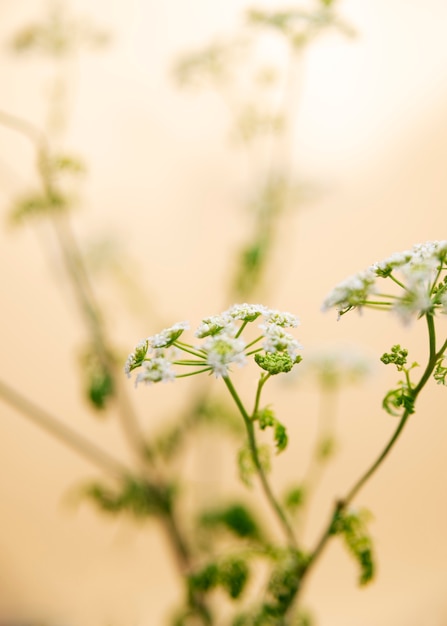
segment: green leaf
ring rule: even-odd
[[[276,419],[273,410],[269,407],[265,407],[256,414],[256,418],[258,421],[260,429],[263,430],[267,428],[273,428],[277,453],[281,452],[287,447],[288,441],[288,437],[286,429],[284,425]]]
[[[232,599],[236,599],[240,597],[245,588],[249,578],[249,570],[247,564],[242,558],[230,557],[218,561],[212,562],[206,565],[200,570],[189,575],[188,580],[191,591],[208,592],[218,587],[222,587]]]
[[[211,528],[224,527],[237,536],[243,538],[249,538],[257,540],[262,536],[258,525],[253,515],[245,505],[237,504],[233,504],[227,507],[208,511],[202,514],[200,518],[200,524],[205,527]]]
[[[248,487],[252,487],[252,478],[256,471],[256,467],[253,460],[251,452],[248,446],[245,446],[239,451],[237,459],[240,480]]]
[[[122,480],[120,487],[113,489],[111,487],[96,483],[88,484],[83,490],[84,495],[94,501],[97,506],[105,512],[114,514],[119,513],[126,513],[131,515],[136,518],[144,518],[151,515],[162,514],[166,513],[171,508],[174,491],[173,487],[169,486],[163,489],[139,478],[127,478]]]
[[[289,489],[285,494],[283,498],[284,504],[291,512],[295,512],[305,504],[306,498],[306,492],[303,486],[296,486]]]
[[[344,540],[346,546],[357,561],[360,567],[359,584],[363,586],[370,582],[374,578],[375,570],[375,566],[373,554],[372,541],[367,531],[366,523],[371,517],[367,511],[363,510],[358,512],[349,511],[351,512],[338,511],[334,517],[330,534],[341,535]]]
[[[89,346],[84,352],[81,358],[82,374],[85,392],[87,398],[93,407],[99,411],[103,410],[108,407],[109,401],[114,397],[115,391],[114,379],[110,370],[99,357],[93,347]]]

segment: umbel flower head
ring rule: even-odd
[[[367,269],[352,276],[340,283],[328,294],[323,304],[323,310],[335,307],[340,316],[353,309],[367,306],[371,308],[391,310],[397,313],[404,323],[409,323],[414,316],[418,318],[426,314],[433,314],[437,311],[447,313],[447,240],[433,241],[414,245],[411,250],[393,254],[388,258],[373,264]]]
[[[133,370],[139,369],[135,383],[143,382],[147,384],[170,381],[174,379],[204,372],[212,373],[217,377],[228,377],[232,365],[243,366],[247,361],[247,357],[263,354],[272,356],[277,355],[281,356],[274,368],[263,368],[272,373],[288,372],[293,365],[301,360],[297,353],[301,347],[297,340],[284,329],[296,327],[300,322],[294,314],[270,309],[262,305],[244,303],[234,305],[222,313],[204,318],[194,333],[199,342],[192,344],[183,342],[183,332],[189,328],[188,322],[180,322],[154,335],[141,340],[127,358],[124,369],[129,378]],[[241,336],[247,325],[261,319],[263,323],[256,325],[260,331],[255,338],[247,343]],[[277,365],[284,362],[284,366]]]

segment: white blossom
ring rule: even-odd
[[[271,323],[281,327],[296,327],[300,324],[298,317],[291,313],[268,309],[265,315],[265,320],[267,323]]]
[[[171,361],[163,356],[155,356],[144,363],[142,370],[138,373],[135,385],[141,382],[148,384],[159,382],[165,382],[174,380],[175,376],[175,372],[173,370]]]
[[[250,304],[245,303],[241,304],[236,304],[226,311],[227,315],[234,319],[251,322],[261,315],[265,315],[270,311],[264,305],[256,304]]]
[[[441,278],[445,276],[447,252],[447,240],[431,241],[414,245],[411,250],[395,253],[389,257],[372,265],[365,271],[355,275],[336,286],[324,300],[323,309],[336,307],[340,315],[352,308],[367,305],[384,308],[396,312],[404,323],[408,323],[414,316],[419,317],[440,308],[443,313],[447,312],[447,285],[441,282]],[[376,282],[389,278],[387,289],[383,290]],[[373,302],[369,298],[374,293],[378,295]]]
[[[296,339],[289,333],[285,331],[282,327],[275,324],[266,324],[259,327],[264,331],[264,336],[265,340],[263,344],[264,351],[271,353],[282,352],[287,352],[293,361],[297,357],[298,351],[302,347]]]
[[[184,331],[189,328],[189,324],[186,320],[182,322],[179,322],[168,328],[163,330],[159,333],[153,336],[148,338],[149,346],[154,349],[163,348],[170,346],[173,342],[177,340]]]
[[[227,376],[229,372],[229,367],[233,362],[240,366],[244,365],[246,361],[246,357],[244,353],[246,344],[242,339],[234,337],[226,333],[222,332],[221,333],[207,337],[206,341],[201,347],[206,353],[206,363],[210,366],[217,377],[222,376]]]
[[[233,320],[227,313],[223,313],[223,314],[211,316],[203,319],[200,325],[197,329],[195,333],[195,337],[202,338],[214,335],[223,331],[227,332],[232,328],[234,328]]]
[[[128,378],[130,378],[132,370],[141,365],[148,351],[149,343],[147,339],[142,339],[137,345],[132,353],[128,357],[125,363],[124,370]]]
[[[335,306],[340,313],[352,307],[364,305],[369,295],[375,291],[375,275],[371,269],[358,273],[346,279],[338,284],[327,296],[323,303],[323,311]]]

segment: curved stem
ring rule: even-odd
[[[328,523],[310,556],[307,566],[300,582],[306,577],[322,553],[332,534],[332,529],[334,520],[351,502],[366,483],[376,472],[397,442],[410,415],[413,411],[406,408],[400,420],[398,425],[388,443],[370,467],[362,475],[348,492],[344,498],[340,499],[336,502]],[[426,317],[428,331],[429,345],[429,355],[427,365],[421,378],[416,386],[410,389],[411,397],[414,403],[417,397],[431,376],[438,360],[447,348],[447,339],[438,352],[436,349],[436,338],[433,314],[427,314]],[[303,588],[301,584],[299,592]]]
[[[296,540],[292,529],[288,521],[282,508],[274,495],[266,475],[259,457],[253,421],[248,414],[237,393],[232,383],[228,377],[222,377],[241,414],[245,424],[251,456],[263,489],[265,495],[270,505],[274,511],[281,525],[291,547],[296,547]]]

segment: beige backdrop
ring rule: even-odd
[[[447,43],[445,36],[447,5],[443,0],[344,0],[340,10],[357,31],[355,40],[332,35],[318,42],[302,61],[298,120],[294,135],[294,171],[315,188],[312,199],[290,218],[282,233],[282,244],[270,272],[269,306],[296,312],[302,321],[298,336],[307,350],[340,340],[358,345],[375,360],[396,340],[424,358],[424,329],[401,327],[395,319],[372,313],[346,316],[337,324],[335,314],[320,313],[321,299],[336,282],[376,260],[423,240],[447,238]],[[66,145],[86,157],[89,169],[75,226],[85,239],[104,233],[119,236],[131,261],[130,276],[164,325],[188,318],[195,324],[202,316],[225,309],[226,265],[241,239],[240,229],[245,219],[240,207],[250,190],[239,159],[227,139],[228,119],[216,95],[179,92],[169,76],[176,55],[207,42],[216,34],[232,31],[248,1],[166,0],[72,0],[73,12],[87,14],[114,34],[113,44],[101,54],[84,54],[68,68],[73,80]],[[0,623],[28,618],[68,626],[120,626],[160,625],[180,591],[170,558],[155,524],[139,528],[125,521],[104,519],[85,504],[75,504],[72,487],[95,475],[95,469],[30,424],[0,399]],[[321,626],[447,626],[447,562],[445,476],[447,472],[445,390],[432,384],[395,453],[357,500],[374,512],[373,528],[379,564],[377,581],[362,591],[355,586],[355,566],[336,544],[330,548],[309,583],[306,597]],[[116,425],[93,418],[79,397],[79,381],[72,369],[84,334],[50,234],[45,228],[10,230],[5,217],[14,194],[33,181],[32,151],[24,139],[0,127],[0,200],[5,221],[0,231],[2,303],[1,377],[119,456],[125,454]],[[316,536],[336,495],[344,492],[375,456],[396,424],[380,411],[381,396],[394,377],[377,366],[373,381],[343,395],[339,417],[340,451],[324,483],[309,525],[309,539]],[[46,88],[52,73],[44,60],[16,60],[3,45],[0,60],[0,109],[21,115],[39,125],[44,124]],[[314,430],[312,389],[288,388],[282,406],[294,442],[287,457],[277,461],[275,477],[277,483],[303,468]],[[208,451],[201,439],[188,466],[200,495],[210,489],[199,476],[235,475],[232,455],[225,449]],[[97,288],[110,309],[113,331],[124,352],[157,328],[123,317],[124,306],[112,298],[111,284]],[[46,5],[38,0],[0,0],[0,41],[4,43],[17,28],[41,15]],[[138,389],[135,400],[147,415],[147,428],[182,403],[170,387]]]

